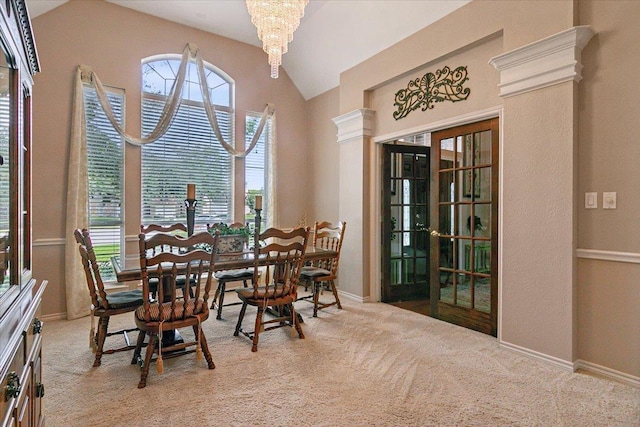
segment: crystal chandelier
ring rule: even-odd
[[[281,57],[288,51],[288,43],[293,39],[293,33],[299,25],[300,20],[304,15],[304,9],[309,0],[246,0],[247,9],[251,17],[252,23],[256,26],[258,35],[263,44],[263,49],[268,55],[268,61],[271,67],[271,78],[278,78],[278,70],[281,63]]]

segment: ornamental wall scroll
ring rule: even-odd
[[[423,112],[434,107],[434,103],[446,101],[456,102],[466,100],[470,93],[470,89],[462,86],[468,79],[466,66],[459,66],[452,72],[448,66],[446,66],[440,70],[436,70],[435,75],[429,71],[422,77],[409,82],[406,89],[402,89],[396,92],[394,106],[398,106],[398,110],[393,113],[393,117],[397,120],[405,117],[411,112],[421,107]]]

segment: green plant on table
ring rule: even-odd
[[[247,238],[251,235],[248,227],[230,227],[228,224],[220,222],[222,223],[215,223],[209,226],[209,231],[212,235],[217,230],[221,236],[226,235],[239,235]]]

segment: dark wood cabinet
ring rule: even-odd
[[[0,426],[44,426],[44,416],[41,409],[44,392],[41,357],[43,324],[38,317],[42,297],[47,281],[38,282],[31,274],[31,93],[34,73],[40,71],[35,44],[25,0],[0,0],[0,7],[0,76]]]

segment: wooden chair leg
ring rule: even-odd
[[[300,339],[304,339],[305,337],[302,330],[299,320],[295,312],[295,310],[293,305],[292,303],[289,307],[291,315],[291,321],[295,328],[298,333],[298,335]]]
[[[101,359],[107,334],[109,319],[109,317],[99,317],[98,328],[96,339],[96,347],[95,358],[93,366],[97,367],[101,365]]]
[[[253,339],[252,352],[256,352],[257,350],[260,330],[262,326],[262,316],[263,318],[264,307],[260,306],[257,307],[257,312]]]
[[[317,317],[317,315],[319,307],[319,299],[320,291],[322,286],[322,282],[318,282],[314,281],[313,284],[313,302],[314,306],[313,317]]]
[[[336,287],[335,284],[334,280],[331,280],[329,283],[331,287],[338,309],[342,309],[342,307],[338,296],[338,292]]]
[[[226,288],[226,282],[222,281],[219,284],[220,293],[219,298],[218,304],[217,315],[216,319],[220,320],[222,319],[221,315],[224,299]]]
[[[146,350],[144,363],[141,370],[141,376],[140,381],[137,388],[143,388],[146,386],[146,382],[148,375],[152,356],[155,351],[156,344],[157,338],[157,334],[150,334],[149,342]]]
[[[241,328],[242,323],[245,313],[247,307],[247,303],[245,302],[244,302],[241,309],[236,327],[234,334],[234,336],[238,336]]]
[[[137,339],[136,347],[134,351],[132,359],[131,364],[138,364],[141,359],[141,351],[146,335],[147,334],[143,331],[139,331],[139,333]]]
[[[217,286],[216,291],[211,304],[210,309],[214,309],[219,297],[220,293],[221,284],[219,281]]]
[[[203,331],[200,331],[200,335],[199,339],[200,347],[204,356],[206,361],[207,361],[208,369],[215,369],[215,365],[208,347],[207,341]],[[196,340],[198,337],[198,325],[193,325],[193,329]]]

